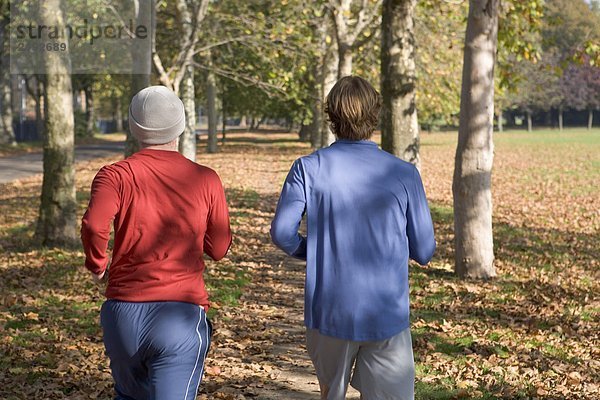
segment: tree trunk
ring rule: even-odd
[[[226,141],[226,127],[227,119],[226,113],[225,102],[223,98],[225,96],[222,96],[221,107],[222,105],[222,133],[221,144],[224,145]]]
[[[152,60],[152,52],[145,48],[136,45],[135,40],[131,49],[132,62],[131,89],[131,98],[141,90],[150,86],[150,80]],[[150,7],[143,5],[144,1],[139,3],[139,11],[136,17],[136,26],[142,25],[148,27],[152,27],[152,15],[154,8],[154,0],[151,1],[152,6]],[[138,151],[140,147],[138,141],[131,133],[127,125],[127,136],[125,150],[125,158]],[[151,28],[152,35],[155,30]],[[154,38],[151,40],[154,42]]]
[[[130,99],[134,97],[138,92],[147,87],[150,86],[150,75],[140,74],[132,74],[131,79],[131,88]],[[125,146],[125,157],[128,157],[136,152],[140,150],[140,145],[136,138],[130,133],[129,125],[127,125],[127,134]],[[126,117],[129,118],[129,115]]]
[[[563,129],[563,107],[561,106],[559,106],[558,111],[558,119],[559,129],[562,133]]]
[[[420,143],[415,94],[416,78],[415,55],[414,22],[413,18],[417,0],[384,0],[383,5],[381,65],[381,91],[383,100],[382,115],[382,148],[392,154],[419,167],[420,163],[419,149]]]
[[[338,56],[339,60],[338,71],[338,79],[352,74],[352,65],[353,57],[352,50],[350,46],[344,43],[338,45]]]
[[[552,126],[553,125],[552,116],[552,110],[548,110],[548,111],[544,113],[544,125],[548,126]]]
[[[322,116],[323,118],[323,106],[321,94],[321,89],[320,85],[317,85],[316,90],[317,95],[313,102],[313,119],[311,124],[310,133],[310,138],[311,148],[315,149],[319,147],[321,143],[321,129],[323,125]]]
[[[9,144],[13,145],[16,144],[15,133],[13,127],[13,116],[11,104],[12,99],[11,82],[9,69],[2,66],[0,66],[0,122],[0,144]]]
[[[498,131],[501,132],[503,132],[503,111],[501,110],[499,110],[497,118]]]
[[[337,47],[337,42],[334,40],[330,40],[331,44],[327,48],[324,57],[322,69],[322,83],[321,85],[322,89],[323,109],[330,91],[337,81],[339,64],[339,55]],[[331,128],[327,117],[323,111],[322,125],[321,130],[321,147],[326,147],[335,141],[335,136]]]
[[[303,123],[301,125],[298,134],[300,143],[301,142],[306,142],[309,140],[310,136],[310,126]]]
[[[188,65],[180,88],[181,94],[181,99],[183,103],[186,117],[186,125],[183,133],[180,137],[179,144],[179,152],[188,159],[195,162],[196,160],[196,135],[195,131],[196,121],[196,106],[195,99],[194,76],[194,68],[192,65]]]
[[[493,162],[494,72],[497,43],[499,0],[470,0],[465,41],[459,125],[459,135],[456,153],[453,183],[455,250],[455,271],[460,277],[489,278],[496,275],[494,264],[492,221],[491,175]]]
[[[329,18],[324,21],[316,27],[315,34],[319,41],[319,52],[314,64],[312,71],[315,82],[312,115],[313,113],[313,125],[311,131],[310,141],[312,149],[316,149],[322,146],[322,139],[324,130],[328,128],[324,122],[325,117],[324,112],[324,78],[326,73],[325,68],[325,63],[329,49],[332,39],[329,35],[331,28],[331,21],[328,25]]]
[[[527,130],[528,132],[532,132],[532,116],[531,111],[527,111],[526,113],[527,123]]]
[[[70,72],[70,61],[68,54],[55,52],[44,52],[44,60],[46,72],[46,90],[47,98],[46,133],[44,143],[44,170],[40,210],[36,233],[44,245],[50,246],[57,245],[73,244],[77,242],[76,204],[74,170],[74,122],[71,79]],[[65,28],[65,18],[61,0],[45,0],[40,8],[40,23],[49,26],[54,26],[61,30]]]
[[[240,120],[239,127],[242,128],[247,128],[247,117],[244,115],[242,115]]]
[[[85,93],[86,103],[86,136],[91,137],[93,136],[95,128],[95,113],[93,99],[93,89],[90,85],[84,89]]]
[[[258,121],[255,128],[256,130],[260,129],[260,126],[265,123],[266,118],[267,117],[263,116],[260,118],[256,120]]]
[[[593,109],[590,108],[588,111],[588,120],[587,129],[590,130],[592,129],[593,123]]]
[[[15,133],[13,127],[12,97],[10,67],[10,56],[8,50],[9,33],[8,28],[9,20],[8,16],[0,16],[0,144],[16,144]]]
[[[114,112],[115,126],[115,130],[118,132],[123,132],[124,128],[123,125],[122,104],[122,98],[123,97],[119,96],[115,98],[115,106],[114,104],[115,109]]]
[[[214,72],[210,71],[209,70],[207,80],[207,95],[208,133],[208,140],[207,149],[208,153],[213,153],[217,152],[217,121],[216,98],[216,81],[215,77]]]
[[[44,116],[42,112],[46,97],[44,93],[44,86],[42,80],[39,75],[36,75],[35,80],[35,102],[36,124],[36,128],[38,137],[43,138],[45,135],[45,127]]]
[[[180,68],[184,71],[182,75],[176,76],[173,82],[173,86],[176,93],[180,96],[183,103],[186,117],[186,125],[184,131],[179,140],[179,149],[180,153],[190,160],[195,162],[197,149],[195,128],[196,124],[196,110],[194,80],[194,68],[191,57],[188,59],[183,59]],[[195,47],[195,23],[200,24],[201,20],[194,21],[193,14],[187,1],[183,0],[178,0],[176,5],[178,20],[181,25],[181,31],[179,47],[183,50],[187,46]],[[194,4],[198,7],[204,7],[200,4]],[[201,18],[204,16],[197,15]],[[199,3],[206,3],[202,1]]]

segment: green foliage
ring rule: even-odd
[[[544,14],[544,0],[534,0],[528,1],[510,0],[501,3],[501,9],[499,17],[498,40],[498,49],[496,75],[500,87],[513,88],[515,81],[515,64],[523,60],[535,63],[540,59],[541,45],[540,31]]]
[[[600,13],[594,10],[583,0],[547,0],[544,2],[543,17],[535,25],[539,33],[534,37],[540,49],[535,58],[509,55],[504,60],[499,73],[501,81],[509,88],[506,101],[513,106],[525,111],[546,110],[557,107],[582,109],[598,107],[598,75],[598,43],[600,43]]]
[[[84,111],[78,110],[74,110],[75,128],[75,136],[78,137],[86,137],[87,135],[87,128],[86,130],[87,124],[86,114]]]
[[[93,89],[98,96],[96,101],[98,114],[105,117],[112,117],[116,107],[120,104],[122,115],[126,116],[130,93],[130,84],[131,80],[129,75],[111,74],[98,74],[94,82]]]
[[[266,116],[288,118],[298,123],[308,123],[312,117],[322,45],[318,29],[330,18],[327,1],[321,0],[307,3],[299,0],[260,0],[252,1],[225,0],[211,3],[199,33],[198,53],[193,57],[196,67],[196,95],[199,100],[203,99],[207,70],[211,69],[217,76],[223,109],[228,116]],[[571,62],[600,64],[600,7],[596,1],[586,5],[585,0],[507,0],[501,2],[498,39],[498,56],[496,72],[496,108],[500,110],[515,106],[537,110],[548,109],[565,103],[564,88],[559,85],[562,72]],[[415,17],[416,61],[417,67],[417,105],[420,123],[427,129],[448,125],[456,125],[459,111],[464,38],[468,1],[423,0],[418,2]],[[162,0],[157,4],[157,51],[166,64],[171,65],[180,50],[174,45],[182,31],[177,21],[177,9],[174,3]],[[354,54],[354,73],[365,78],[378,87],[380,71],[380,31],[377,24],[366,29]],[[129,94],[129,77],[125,75],[96,75],[93,83],[100,116],[112,115],[119,98],[125,115]],[[334,38],[328,37],[329,45]],[[199,4],[196,0],[187,3]]]
[[[466,23],[465,19],[468,9],[468,2],[441,2],[430,0],[418,2],[415,16],[417,49],[416,58],[418,78],[417,89],[417,103],[419,123],[429,129],[439,126],[450,125],[456,125],[460,104],[461,73],[463,57],[462,53]]]

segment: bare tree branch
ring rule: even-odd
[[[246,87],[255,86],[267,94],[271,95],[276,94],[283,95],[284,98],[287,95],[284,89],[280,87],[261,80],[255,77],[248,76],[235,71],[213,66],[212,67],[197,63],[192,63],[196,67],[207,71],[211,71],[218,75],[232,80]]]

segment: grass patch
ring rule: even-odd
[[[205,275],[205,280],[211,303],[213,307],[209,308],[208,318],[214,317],[219,312],[218,310],[223,306],[235,307],[239,304],[239,300],[243,293],[243,289],[250,281],[247,272],[241,269],[237,266],[231,263],[222,263],[214,271],[209,269]]]
[[[430,204],[430,209],[433,220],[440,223],[448,224],[452,224],[454,218],[453,211],[453,207],[445,206],[433,203],[434,204]]]
[[[443,379],[438,383],[415,381],[415,400],[446,400],[456,398],[460,390],[452,388],[454,382],[449,379]]]
[[[511,130],[495,134],[494,139],[495,143],[503,145],[515,145],[519,146],[528,145],[540,145],[561,146],[575,144],[600,145],[600,129],[596,128],[589,130],[582,128],[569,128],[561,131],[550,129],[540,129],[529,132],[518,130]]]

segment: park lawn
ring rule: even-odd
[[[507,132],[494,135],[496,144],[493,183],[495,252],[498,278],[487,282],[461,281],[452,274],[452,208],[451,185],[456,133],[422,134],[422,172],[436,227],[438,250],[429,267],[411,266],[412,329],[417,367],[417,399],[484,398],[595,399],[599,397],[600,355],[599,293],[600,193],[600,131],[569,130],[564,132]],[[82,268],[82,249],[45,249],[33,240],[41,179],[34,177],[0,187],[0,398],[94,398],[109,399],[113,388],[108,363],[104,357],[98,315],[103,296]],[[214,306],[210,312],[219,330],[258,340],[275,342],[282,333],[267,327],[277,310],[277,303],[257,305],[252,309],[255,317],[265,319],[263,330],[257,334],[256,324],[246,324],[247,293],[263,291],[269,298],[275,289],[301,298],[302,271],[281,272],[290,283],[273,288],[256,278],[265,270],[282,271],[282,256],[269,242],[268,227],[282,182],[294,158],[310,151],[307,145],[296,142],[294,134],[272,134],[231,134],[222,153],[207,155],[200,150],[199,161],[216,169],[223,179],[229,200],[234,241],[230,254],[220,263],[207,262],[207,280]],[[266,353],[248,370],[229,365],[236,359],[242,366],[258,352],[250,339],[245,346],[217,334],[202,398],[241,398],[247,390],[222,376],[241,374],[263,383],[278,379],[269,374],[278,362]],[[86,207],[91,179],[100,166],[112,160],[107,159],[79,164],[77,171],[79,217]]]

